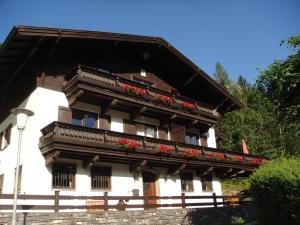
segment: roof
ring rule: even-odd
[[[207,74],[164,39],[159,37],[136,35],[116,33],[92,31],[67,29],[52,28],[25,26],[14,26],[0,49],[0,92],[4,93],[8,86],[16,79],[18,79],[18,75],[24,66],[37,51],[42,43],[47,44],[49,40],[57,41],[62,40],[69,41],[80,40],[80,43],[92,41],[98,41],[100,45],[104,41],[110,41],[113,43],[123,43],[127,46],[132,46],[135,50],[141,47],[151,49],[159,55],[164,55],[158,61],[165,64],[166,66],[174,75],[165,78],[174,81],[175,85],[181,89],[183,93],[190,97],[198,93],[200,97],[204,95],[208,99],[206,103],[214,106],[222,113],[242,107],[244,105],[218,84]],[[176,74],[177,69],[184,69],[184,73]],[[170,59],[173,60],[171,64]]]

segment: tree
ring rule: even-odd
[[[221,147],[227,148],[238,151],[242,151],[241,140],[245,139],[248,147],[251,153],[265,156],[273,158],[281,154],[282,150],[281,151],[280,141],[277,137],[279,136],[279,130],[276,117],[275,108],[269,100],[259,93],[255,86],[250,85],[242,76],[236,86],[236,88],[231,92],[244,103],[245,107],[235,111],[224,114],[217,124],[217,128],[224,134],[224,139],[217,144]]]
[[[289,38],[287,42],[289,47],[296,50],[296,54],[290,55],[286,60],[282,61],[275,61],[273,64],[269,65],[268,69],[260,71],[260,75],[257,81],[258,89],[267,96],[278,109],[279,116],[292,122],[300,122],[300,48],[300,35],[295,37]]]
[[[230,86],[232,82],[229,78],[228,74],[224,69],[222,65],[218,62],[216,64],[216,70],[214,74],[215,79],[217,82],[218,83],[226,89],[229,90],[230,88]]]

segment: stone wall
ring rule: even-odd
[[[24,213],[18,214],[17,225],[79,225],[109,224],[116,225],[131,225],[146,224],[157,225],[161,224],[168,225],[230,225],[230,222],[233,217],[242,217],[248,221],[251,220],[251,209],[249,205],[241,205],[243,206],[211,208],[191,209],[168,209],[137,211],[116,211],[100,212],[92,214],[82,213],[62,213],[64,212],[56,213],[30,213],[26,214]],[[11,214],[4,213],[0,213],[0,225],[11,225]]]

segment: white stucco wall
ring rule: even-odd
[[[68,107],[68,102],[64,93],[38,87],[31,94],[20,106],[34,111],[35,115],[28,119],[27,125],[23,135],[22,150],[21,154],[22,176],[21,193],[30,194],[53,194],[51,168],[45,167],[45,160],[38,147],[39,139],[41,135],[40,129],[58,119],[58,110],[59,106],[63,106]],[[16,154],[18,138],[18,131],[16,127],[16,118],[10,114],[0,125],[0,132],[4,130],[11,123],[13,123],[10,145],[0,152],[0,175],[4,173],[4,182],[3,193],[13,193],[14,173],[14,169],[16,162]],[[98,165],[110,165],[112,168],[112,189],[108,195],[127,195],[132,196],[132,189],[138,189],[140,194],[143,195],[143,183],[141,173],[138,179],[134,179],[132,174],[129,171],[129,166],[125,164],[110,164],[100,161]],[[90,173],[89,169],[83,169],[80,160],[60,159],[57,161],[66,162],[72,162],[77,165],[76,184],[75,190],[70,190],[62,191],[61,194],[74,195],[103,195],[103,192],[92,191],[90,185]],[[157,195],[168,196],[177,195],[181,195],[181,183],[179,175],[173,176],[165,179],[166,168],[156,168],[161,172],[157,184]],[[123,132],[123,119],[129,119],[129,114],[109,109],[108,113],[111,117],[111,129],[114,131]],[[194,192],[186,193],[186,195],[210,195],[211,193],[203,193],[200,178],[194,174]],[[215,134],[214,129],[210,128],[208,132],[208,147],[216,147]],[[213,180],[213,188],[217,195],[221,195],[221,183],[216,179]],[[138,121],[159,125],[159,121],[154,119],[139,116]],[[165,200],[161,202],[169,203],[174,202],[174,200]]]

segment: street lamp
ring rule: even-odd
[[[14,197],[13,212],[12,225],[16,225],[16,212],[18,188],[19,165],[20,163],[21,144],[22,138],[22,132],[24,131],[28,117],[32,116],[35,114],[30,110],[22,108],[15,108],[11,110],[11,113],[17,117],[17,128],[19,132],[18,145],[17,153],[16,170],[14,181]]]

